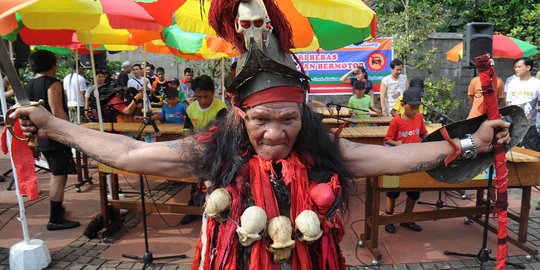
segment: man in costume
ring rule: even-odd
[[[304,102],[308,85],[306,76],[296,71],[288,53],[291,46],[290,30],[284,17],[272,0],[255,0],[247,2],[217,0],[212,2],[209,18],[217,33],[236,45],[243,54],[239,61],[237,77],[228,88],[233,95],[232,101],[233,107],[224,118],[215,122],[197,135],[169,142],[146,143],[123,136],[90,131],[53,117],[40,107],[23,107],[9,117],[19,117],[26,137],[36,133],[68,145],[109,166],[137,173],[177,177],[193,175],[209,180],[205,183],[209,191],[200,238],[192,269],[345,269],[345,262],[339,247],[344,231],[337,210],[347,206],[347,190],[353,178],[428,170],[458,156],[460,142],[459,138],[421,144],[408,144],[389,148],[377,145],[364,145],[333,137],[325,131],[320,120]],[[485,121],[469,138],[476,153],[488,152],[493,141],[509,143],[508,124],[501,120]],[[236,22],[232,29],[223,22]],[[237,32],[247,34],[238,37]],[[150,161],[154,166],[145,166]]]

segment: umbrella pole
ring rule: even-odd
[[[221,58],[221,90],[221,98],[224,103],[225,101],[225,87],[224,83],[225,79],[224,74],[224,58]]]
[[[98,85],[97,80],[93,50],[91,35],[91,31],[88,31],[89,40],[90,56],[92,69],[92,73],[95,89],[94,94],[96,101],[98,114],[99,128],[101,132],[104,132],[103,122],[101,106],[100,102]]]
[[[49,250],[46,244],[41,239],[30,239],[25,209],[24,201],[19,190],[17,173],[11,153],[11,148],[12,136],[10,132],[7,132],[7,144],[9,152],[10,160],[18,205],[21,225],[23,234],[23,241],[14,244],[10,249],[9,260],[11,269],[42,269],[48,266],[51,262],[51,258]],[[4,118],[6,118],[7,106],[4,85],[0,82],[0,102]]]
[[[147,81],[145,80],[148,80],[146,76],[146,68],[147,58],[146,43],[144,43],[143,46],[143,60],[144,58],[143,65],[143,118],[146,119],[148,107],[147,104],[148,100],[147,91],[146,93],[147,87]]]
[[[76,48],[75,53],[75,69],[77,76],[76,75],[77,85],[77,92],[76,96],[77,108],[77,124],[80,124],[80,108],[79,104],[80,98],[79,100],[80,95],[80,91],[79,72],[79,66],[78,55],[78,51]]]

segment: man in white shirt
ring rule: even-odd
[[[380,95],[381,109],[383,116],[390,116],[390,112],[396,101],[403,93],[408,87],[407,76],[402,74],[403,70],[403,62],[398,59],[394,59],[390,64],[391,70],[391,74],[385,77],[381,80]]]
[[[514,71],[516,77],[508,81],[505,89],[508,105],[517,105],[522,107],[529,122],[529,129],[522,142],[523,147],[537,151],[540,151],[540,137],[536,128],[537,115],[538,109],[538,100],[540,96],[540,80],[531,75],[533,64],[533,59],[526,57],[515,60],[514,65]]]
[[[63,80],[63,87],[67,97],[67,103],[69,111],[69,116],[70,122],[75,123],[80,123],[84,108],[84,103],[85,99],[84,96],[87,87],[85,77],[81,76],[84,72],[84,67],[79,64],[78,73],[74,68],[73,72],[65,76]]]
[[[140,64],[135,64],[132,66],[132,70],[134,77],[129,79],[127,84],[127,88],[132,87],[140,91],[144,90],[143,89],[143,86],[146,82],[146,90],[151,90],[152,88],[151,84],[147,78],[143,77],[143,72],[142,68]]]

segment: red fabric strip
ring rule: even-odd
[[[247,97],[242,103],[242,109],[250,108],[264,103],[275,102],[293,102],[302,103],[304,102],[305,92],[303,88],[295,86],[275,86],[255,93]]]
[[[453,148],[454,152],[446,157],[444,161],[445,166],[447,167],[448,165],[459,157],[461,153],[461,149],[450,137],[445,127],[444,126],[441,130],[441,134],[445,140],[449,143],[452,148]]]
[[[27,141],[21,141],[12,137],[11,148],[11,157],[15,166],[17,177],[19,191],[22,195],[26,195],[31,200],[39,199],[39,191],[37,183],[37,178],[35,170],[33,152],[29,147]],[[2,149],[7,155],[7,127],[5,127],[3,131],[1,139],[2,143]],[[14,125],[14,132],[19,137],[24,137],[18,119]],[[29,164],[33,164],[30,167]]]
[[[497,198],[498,228],[497,239],[506,239],[508,235],[508,214],[507,210],[508,200],[507,190],[508,180],[508,172],[506,164],[505,146],[498,143],[494,145],[494,166],[496,174],[497,187]],[[497,81],[494,67],[491,64],[489,55],[483,55],[475,58],[475,63],[478,70],[484,96],[484,101],[487,115],[489,120],[500,119],[497,96],[494,90],[493,82]],[[506,268],[506,263],[508,252],[508,248],[505,241],[499,241],[497,247],[497,260],[495,270],[502,270]]]

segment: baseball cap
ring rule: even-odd
[[[421,94],[423,90],[422,88],[418,87],[415,86],[405,91],[403,95],[403,99],[402,99],[405,104],[409,104],[415,106],[421,105],[422,103],[421,98]]]
[[[174,78],[170,80],[170,83],[176,85],[180,85],[180,81],[176,78]]]

